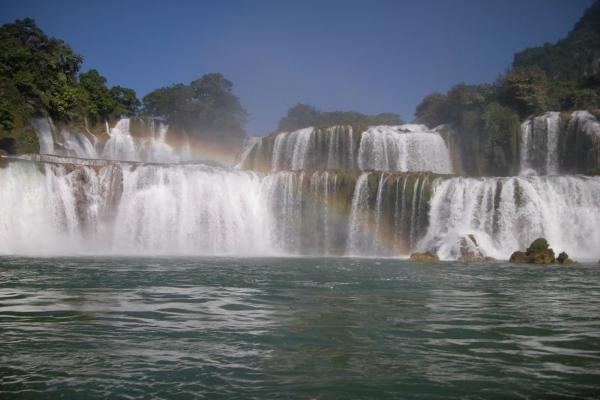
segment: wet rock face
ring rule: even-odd
[[[510,260],[511,263],[520,263],[543,264],[551,264],[557,261],[553,249],[549,247],[547,240],[543,238],[538,238],[532,242],[525,252],[520,251],[516,251],[511,255]],[[565,256],[565,260],[569,258],[564,252],[560,254]]]
[[[519,251],[515,251],[511,256],[509,261],[512,263],[527,263],[529,262],[529,258],[525,252]]]
[[[562,264],[572,264],[573,262],[574,261],[570,259],[567,253],[563,251],[564,252],[561,252],[557,258],[557,261]]]
[[[460,239],[459,243],[460,255],[458,258],[458,261],[469,262],[473,262],[490,261],[495,259],[488,256],[485,256],[483,252],[480,248],[474,235],[472,234],[468,234]]]
[[[435,253],[427,251],[425,252],[416,252],[411,254],[410,257],[410,261],[421,262],[428,262],[439,261],[439,257]]]

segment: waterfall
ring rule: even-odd
[[[574,259],[600,259],[600,200],[600,177],[556,175],[562,171],[600,171],[600,123],[590,112],[578,111],[571,114],[547,113],[523,123],[521,165],[524,176],[504,178],[452,178],[440,175],[453,171],[443,137],[421,125],[377,126],[358,134],[349,125],[323,129],[309,128],[262,138],[247,151],[237,170],[181,162],[190,151],[170,146],[167,126],[158,121],[121,119],[105,134],[94,135],[69,130],[46,119],[34,120],[42,153],[0,158],[0,253],[18,254],[311,255],[398,256],[419,249],[435,250],[444,259],[460,258],[465,235],[487,256],[504,259],[539,236],[546,237],[556,251],[568,251]]]
[[[560,112],[547,112],[545,114],[531,118],[524,122],[521,127],[521,175],[527,175],[533,173],[552,175],[559,173],[559,154],[560,118]]]
[[[33,127],[36,132],[38,139],[41,154],[55,154],[54,149],[54,139],[52,134],[52,130],[51,121],[46,118],[36,118],[31,121]]]
[[[110,128],[107,123],[107,138],[99,137],[88,132],[82,132],[72,127],[56,127],[49,118],[40,118],[32,120],[32,125],[37,133],[40,146],[40,153],[65,157],[88,159],[101,159],[123,161],[173,163],[191,159],[188,148],[176,149],[167,143],[168,125],[152,118],[148,121],[136,119],[142,126],[143,132],[135,136],[131,132],[131,119],[125,118],[118,120],[114,127]]]
[[[600,123],[595,116],[587,111],[575,111],[571,113],[550,112],[527,119],[521,126],[521,161],[520,175],[527,175],[536,174],[543,175],[554,175],[562,173],[590,173],[595,174],[600,171]]]
[[[307,128],[291,132],[283,132],[265,137],[246,152],[240,164],[241,168],[267,172],[309,170],[367,170],[412,172],[427,171],[443,174],[452,174],[452,166],[448,149],[442,136],[422,125],[407,124],[398,126],[374,126],[359,134],[355,133],[351,126],[335,126],[327,129]]]
[[[133,138],[129,132],[130,124],[130,119],[120,119],[114,127],[109,130],[109,138],[104,147],[101,158],[110,160],[133,161],[142,161]]]
[[[358,159],[359,169],[364,170],[403,171],[430,171],[435,173],[448,174],[452,173],[452,167],[448,149],[442,137],[436,132],[429,131],[424,125],[403,125],[399,126],[380,126],[372,127],[362,134]]]
[[[427,217],[429,198],[431,191],[431,182],[429,174],[404,174],[384,172],[365,172],[360,175],[354,188],[349,219],[348,236],[346,247],[346,254],[356,255],[387,256],[405,254],[410,251],[425,232],[427,225]]]
[[[226,170],[198,165],[175,166],[137,165],[114,163],[99,167],[54,163],[38,163],[16,160],[0,170],[0,205],[0,253],[21,254],[188,254],[206,255],[225,254],[271,254],[273,250],[270,240],[271,222],[270,215],[263,203],[260,178],[255,173]]]
[[[355,147],[352,127],[346,126],[335,126],[323,130],[312,128],[306,128],[291,132],[284,132],[277,134],[273,140],[272,153],[268,156],[271,160],[271,171],[296,170],[310,169],[315,170],[354,169],[355,165]],[[255,153],[262,145],[262,140],[255,144]],[[246,154],[247,159],[252,153],[252,149]]]
[[[369,205],[369,194],[368,181],[369,173],[363,173],[357,180],[352,198],[352,203],[349,224],[349,232],[347,244],[347,253],[353,255],[358,255],[373,250],[374,234],[370,226]]]
[[[524,250],[536,237],[545,237],[557,252],[564,250],[576,258],[597,260],[600,256],[600,229],[600,177],[568,176],[557,176],[539,177],[531,176],[504,178],[455,178],[437,181],[434,186],[434,193],[430,204],[429,229],[418,247],[436,250],[443,259],[454,259],[458,257],[458,241],[467,234],[473,234],[485,255],[506,260],[514,250]]]

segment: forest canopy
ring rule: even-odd
[[[172,126],[189,131],[201,132],[208,136],[238,138],[245,136],[244,127],[248,113],[242,106],[238,97],[232,92],[233,84],[219,73],[208,73],[186,85],[181,83],[157,89],[143,97],[143,112],[153,116],[162,117]]]

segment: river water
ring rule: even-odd
[[[417,264],[395,259],[344,258],[32,258],[0,257],[0,399],[25,398],[256,399],[445,398],[594,398],[600,394],[600,270],[597,265],[555,266],[517,266],[506,263],[466,264],[452,262]]]

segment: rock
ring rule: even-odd
[[[460,239],[459,246],[460,256],[458,257],[458,261],[469,262],[476,262],[494,260],[492,257],[486,257],[481,250],[474,235],[472,234],[468,234]]]
[[[533,253],[544,251],[549,249],[549,245],[546,239],[544,238],[539,238],[535,240],[531,243],[531,244],[527,249],[526,253],[529,255]]]
[[[538,238],[531,243],[526,252],[516,251],[511,255],[510,260],[511,263],[522,263],[545,264],[551,264],[556,262],[555,255],[553,249],[549,247],[547,240],[543,238]]]
[[[529,257],[525,252],[519,251],[515,251],[511,256],[509,261],[512,263],[529,263],[530,258]]]
[[[5,168],[8,166],[8,160],[5,158],[0,154],[0,169]]]
[[[554,253],[552,249],[536,252],[530,255],[529,256],[534,264],[551,264],[555,262],[556,261]]]
[[[574,261],[570,259],[567,253],[563,251],[563,252],[560,253],[557,258],[557,261],[562,264],[572,264],[573,262]]]
[[[432,252],[428,251],[424,252],[415,252],[410,255],[410,261],[423,262],[428,262],[439,261],[439,259],[438,255]]]

